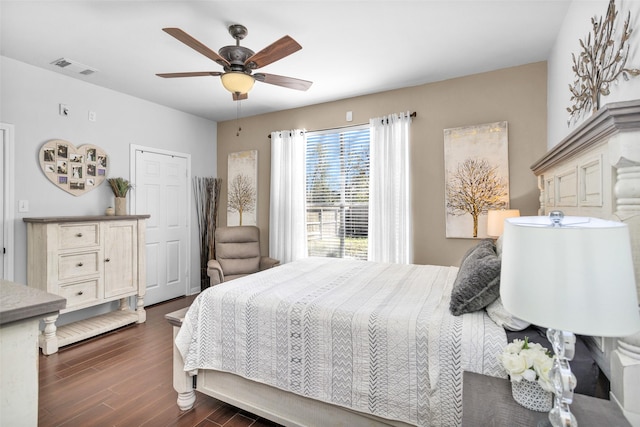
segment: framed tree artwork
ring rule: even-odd
[[[446,238],[486,238],[486,216],[489,209],[504,209],[509,208],[508,126],[506,121],[448,129],[444,129],[445,186]]]
[[[257,158],[258,154],[257,150],[250,150],[241,152],[231,153],[228,157],[228,176],[227,185],[228,189],[227,196],[227,226],[252,225],[256,225],[257,211]]]

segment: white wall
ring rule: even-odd
[[[587,35],[592,31],[591,17],[605,17],[608,5],[608,0],[574,0],[570,6],[555,44],[548,61],[548,116],[547,147],[551,148],[560,142],[579,124],[583,122],[589,115],[583,116],[578,123],[570,127],[566,124],[570,117],[566,109],[573,104],[570,100],[569,84],[574,82],[571,54],[578,54],[581,50],[579,40],[585,40]],[[631,11],[631,26],[634,30],[629,41],[631,48],[626,68],[640,68],[640,0],[616,0],[616,7],[618,11],[617,28],[619,33],[622,29],[622,24]],[[617,86],[611,87],[611,95],[601,98],[601,106],[608,103],[636,99],[640,98],[640,77],[636,77],[626,81],[620,78]]]
[[[46,178],[40,168],[38,155],[41,145],[51,139],[63,139],[75,145],[94,144],[106,150],[110,161],[108,175],[129,178],[130,164],[129,154],[130,144],[134,144],[191,154],[192,176],[217,176],[217,123],[133,97],[4,57],[0,57],[0,122],[15,124],[15,282],[26,283],[26,229],[22,217],[86,215],[102,215],[107,207],[113,204],[113,195],[106,181],[95,190],[76,197],[56,187]],[[199,241],[195,209],[192,209],[191,228],[191,289],[199,289]],[[58,110],[59,103],[70,105],[71,113],[69,117],[60,116]],[[29,213],[19,213],[18,200],[29,200]],[[88,110],[98,113],[94,123],[88,120]]]

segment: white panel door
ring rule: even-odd
[[[0,123],[0,215],[2,227],[0,229],[0,279],[9,280],[14,280],[14,221],[15,215],[14,211],[15,207],[14,200],[14,172],[15,168],[14,137],[14,126],[6,123]]]
[[[187,158],[159,153],[136,150],[135,201],[135,214],[151,214],[146,224],[146,254],[147,276],[145,306],[186,295],[189,265],[187,259],[188,245],[188,178]]]
[[[5,185],[4,180],[5,170],[5,163],[4,154],[6,141],[5,140],[5,132],[0,129],[0,166],[2,166],[2,171],[0,171],[0,224],[2,225],[0,228],[0,279],[6,279],[4,270],[5,260],[5,252],[6,248],[4,247],[5,241],[5,220],[4,216],[5,204],[5,194],[4,189]]]

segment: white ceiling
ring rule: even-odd
[[[315,82],[308,91],[303,92],[257,82],[246,100],[241,102],[241,116],[248,116],[422,84],[507,67],[547,60],[571,0],[426,1],[248,1],[238,0],[216,1],[60,1],[0,0],[0,54],[41,68],[69,74],[49,64],[62,56],[99,70],[91,76],[73,75],[78,79],[216,121],[236,118],[237,106],[217,77],[162,79],[154,73],[190,71],[221,71],[221,67],[162,31],[163,27],[178,27],[214,50],[235,43],[227,31],[228,25],[238,23],[246,26],[250,32],[241,44],[257,52],[287,33],[300,43],[303,49],[281,60],[261,68],[260,72],[294,77]]]

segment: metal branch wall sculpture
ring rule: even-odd
[[[570,100],[575,103],[566,110],[571,114],[568,123],[574,122],[589,110],[594,114],[600,107],[600,96],[607,96],[610,92],[610,85],[616,82],[620,75],[626,80],[631,76],[640,76],[640,69],[626,68],[627,59],[629,52],[629,45],[628,41],[633,30],[630,27],[630,11],[624,23],[623,29],[619,36],[619,40],[616,40],[616,30],[615,26],[618,13],[615,4],[615,0],[610,0],[605,18],[591,18],[592,28],[592,33],[587,35],[586,41],[579,40],[582,51],[577,57],[572,53],[573,64],[572,69],[577,77],[569,87],[571,94]]]

